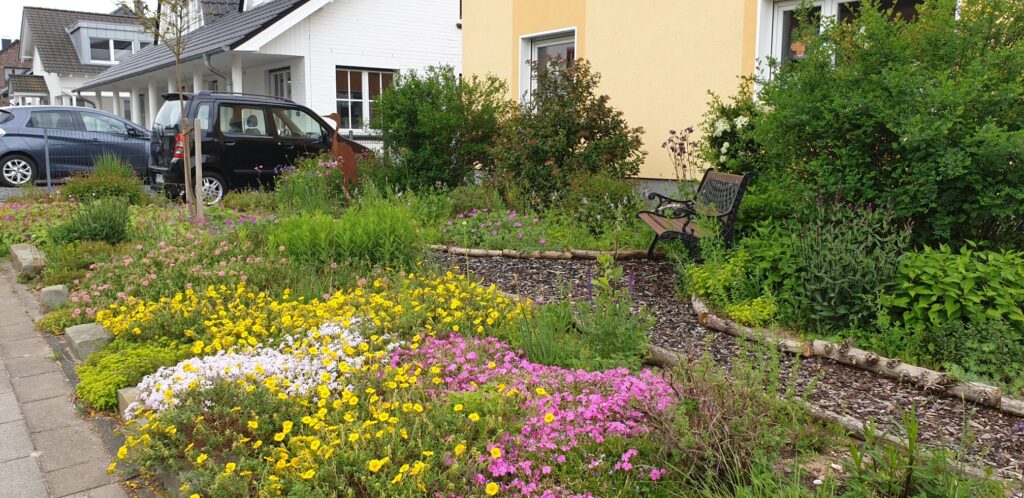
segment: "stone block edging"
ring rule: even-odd
[[[12,267],[18,275],[33,276],[41,273],[45,264],[45,254],[29,242],[10,245],[10,255]]]
[[[1024,400],[1004,396],[1001,388],[978,382],[959,381],[951,378],[948,374],[909,364],[850,346],[817,339],[805,341],[782,338],[759,332],[713,314],[703,300],[696,296],[692,296],[693,308],[701,325],[733,336],[775,345],[778,349],[805,357],[817,357],[830,359],[842,364],[871,372],[900,381],[908,381],[924,389],[937,390],[951,396],[975,402],[1015,416],[1024,416]]]
[[[572,259],[595,260],[600,256],[605,255],[611,256],[615,260],[631,260],[646,259],[647,251],[639,250],[602,251],[592,250],[580,250],[574,249],[563,251],[521,251],[509,249],[484,249],[432,244],[428,246],[432,251],[464,256],[477,257],[502,257],[522,259],[568,260]],[[656,251],[655,258],[660,259],[665,257],[665,253],[661,251]]]

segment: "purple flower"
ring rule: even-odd
[[[540,238],[538,242],[542,245],[545,245],[547,242],[545,238]]]

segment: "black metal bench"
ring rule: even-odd
[[[655,247],[660,240],[680,239],[689,244],[697,244],[700,238],[714,235],[714,229],[703,225],[699,217],[717,218],[719,226],[718,234],[722,237],[728,247],[732,246],[734,225],[739,206],[747,186],[753,177],[753,173],[738,175],[708,170],[704,175],[692,199],[673,199],[657,193],[648,194],[648,199],[659,201],[653,210],[638,212],[637,217],[651,227],[655,234],[648,252],[648,258],[653,258]]]

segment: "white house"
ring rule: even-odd
[[[187,44],[182,63],[185,91],[206,90],[262,94],[292,99],[323,115],[338,112],[344,129],[360,135],[373,112],[371,100],[391,83],[396,72],[442,64],[451,65],[461,72],[460,0],[216,0],[223,10],[213,20],[205,13],[199,27],[186,35]],[[131,115],[139,125],[148,126],[162,103],[161,94],[177,88],[173,56],[163,44],[147,48],[85,82],[78,89],[84,96],[94,92],[130,94]]]
[[[71,11],[36,7],[24,7],[21,31],[20,55],[21,61],[32,62],[30,75],[18,76],[16,84],[12,84],[9,99],[16,104],[38,104],[102,106],[123,115],[122,103],[127,97],[127,92],[117,98],[110,92],[86,97],[86,101],[80,102],[75,90],[100,73],[137,53],[150,44],[139,26],[136,18],[120,11],[110,14]]]

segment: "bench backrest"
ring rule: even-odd
[[[740,203],[745,192],[747,186],[753,177],[753,173],[747,173],[743,175],[738,175],[720,172],[709,169],[705,173],[698,187],[696,200],[706,206],[715,208],[719,214],[724,215],[721,221],[721,232],[728,245],[731,245],[733,228]]]

